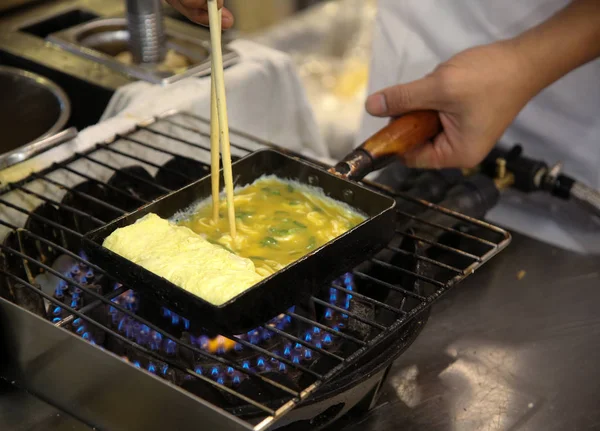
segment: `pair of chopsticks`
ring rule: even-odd
[[[235,210],[233,196],[233,183],[229,131],[223,67],[221,33],[222,11],[218,9],[217,0],[208,0],[208,8],[210,28],[211,49],[212,53],[211,74],[211,167],[212,190],[213,218],[216,223],[219,218],[219,169],[220,149],[221,147],[229,226],[232,238],[236,237]]]

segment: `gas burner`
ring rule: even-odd
[[[295,307],[248,332],[229,337],[204,333],[202,329],[193,327],[188,319],[143,298],[134,288],[126,290],[110,300],[130,313],[125,313],[113,306],[96,305],[95,316],[125,338],[161,356],[184,364],[198,376],[206,376],[218,384],[230,387],[239,387],[248,376],[229,365],[188,352],[178,341],[189,344],[253,374],[280,374],[297,387],[302,374],[292,367],[297,364],[309,368],[323,358],[316,350],[337,351],[345,340],[335,334],[346,330],[349,316],[343,311],[352,311],[354,307],[352,292],[356,289],[354,276],[350,272],[336,280],[331,287],[324,288],[322,297],[331,307],[319,307],[309,311]],[[84,252],[78,251],[78,258],[51,250],[45,259],[62,278],[42,270],[34,279],[43,291],[62,303],[77,311],[90,307],[94,300],[76,285],[91,289],[101,295],[126,289],[119,282],[109,283],[102,274],[97,274]],[[104,187],[90,180],[80,184],[64,196],[62,203],[68,203],[70,208],[85,209],[90,197],[102,201],[104,205],[94,204],[100,215],[108,219],[112,209],[123,207],[124,193],[116,191],[118,187],[143,202],[155,196],[149,173],[139,166],[131,166],[116,172]],[[182,376],[165,362],[158,361],[126,347],[120,342],[105,336],[80,317],[65,321],[70,314],[65,307],[45,301],[46,313],[49,320],[70,330],[83,339],[111,351],[135,366],[179,384],[190,380],[190,376]],[[48,230],[46,221],[62,224],[68,223],[70,229],[85,232],[85,227],[90,228],[88,219],[77,214],[73,215],[65,209],[43,204],[36,212],[44,219],[32,218],[28,223],[30,230],[42,236],[60,240],[62,232],[52,227]],[[184,158],[173,158],[166,164],[167,169],[156,172],[163,184],[169,184],[169,173],[179,168],[188,176],[199,164]],[[317,322],[319,326],[304,323],[290,317],[297,312]],[[137,320],[136,314],[156,323],[161,330],[153,329]],[[281,361],[251,349],[247,345],[257,346],[286,361]],[[290,333],[297,341],[285,337]],[[68,245],[76,243],[70,239]]]
[[[41,270],[34,281],[45,292],[61,303],[77,311],[93,306],[94,299],[85,293],[78,285],[104,295],[111,291],[119,293],[110,301],[115,305],[96,305],[93,311],[95,318],[127,339],[163,358],[164,362],[125,346],[123,342],[106,335],[79,317],[68,319],[70,313],[65,307],[45,301],[47,318],[55,324],[62,326],[89,342],[111,351],[128,363],[171,382],[189,387],[191,382],[202,375],[225,387],[239,388],[249,375],[279,375],[287,385],[300,389],[305,374],[293,366],[311,369],[323,361],[330,367],[330,362],[318,350],[334,354],[344,350],[345,339],[340,334],[352,330],[347,312],[365,313],[364,306],[353,300],[353,293],[357,288],[357,281],[353,273],[347,273],[322,290],[321,298],[327,306],[317,306],[308,311],[302,307],[295,307],[248,332],[229,337],[204,333],[202,328],[193,327],[189,320],[154,302],[132,289],[127,289],[118,282],[109,282],[107,278],[93,270],[95,266],[81,250],[75,257],[50,249],[44,260],[63,278]],[[68,202],[70,208],[85,209],[90,197],[102,201],[102,206],[92,201],[105,219],[122,207],[125,193],[129,193],[141,202],[155,197],[155,190],[148,184],[151,180],[149,173],[139,166],[130,166],[116,172],[105,186],[89,181],[80,184],[64,196],[62,203]],[[32,232],[58,241],[63,233],[51,226],[49,230],[47,220],[61,225],[67,223],[70,229],[83,232],[85,227],[91,228],[89,221],[84,217],[50,205],[43,205],[36,211],[43,219],[32,217],[27,224]],[[166,164],[167,169],[158,171],[156,175],[164,185],[174,185],[171,172],[179,168],[188,176],[198,166],[189,159],[173,158]],[[192,375],[186,375],[168,364],[173,361],[193,371]],[[211,355],[203,357],[185,348],[186,343]],[[136,319],[136,315],[155,323],[158,328],[154,329]],[[365,339],[369,331],[353,331],[360,341]],[[248,347],[257,346],[270,356]],[[291,318],[296,313],[306,319],[300,320]],[[77,241],[70,239],[67,244],[72,247]],[[119,311],[118,306],[129,313]]]
[[[269,350],[277,356],[282,356],[293,363],[308,366],[319,358],[319,354],[307,346],[313,346],[319,349],[335,349],[336,343],[340,341],[337,337],[319,327],[294,324],[289,314],[279,315],[262,326],[231,338],[220,335],[213,337],[206,335],[189,335],[196,332],[189,320],[174,313],[165,307],[161,307],[160,314],[165,325],[172,334],[180,333],[180,339],[207,352],[223,357],[240,365],[242,369],[258,373],[274,372],[288,374],[288,365],[273,358],[268,358],[253,351],[249,351],[238,340],[242,340]],[[177,356],[179,347],[172,339],[163,337],[161,333],[153,330],[113,307],[109,307],[108,313],[111,322],[118,332],[140,345],[168,356]],[[229,366],[224,367],[211,361],[197,361],[191,366],[197,374],[209,376],[220,384],[238,386],[246,377]],[[321,318],[316,320],[337,332],[342,331],[345,327],[349,315],[327,307]],[[132,313],[136,313],[140,305],[139,295],[131,289],[111,300],[115,303],[123,306]],[[352,293],[340,293],[334,288],[329,288],[329,303],[344,310],[350,310],[352,303]],[[348,273],[333,284],[341,283],[349,291],[353,291],[355,287],[353,275]],[[277,334],[286,329],[301,338],[305,344],[291,342]],[[156,373],[156,365],[152,362],[148,362],[146,368],[150,372]],[[292,307],[288,313],[294,313],[297,307]],[[121,284],[115,284],[115,290],[121,288]]]
[[[207,124],[188,114],[177,115],[177,123],[167,119],[169,134],[144,125],[110,143],[104,143],[10,186],[0,197],[0,210],[6,212],[0,223],[8,231],[1,246],[0,308],[7,306],[7,299],[18,306],[1,311],[18,310],[18,319],[26,319],[25,308],[90,344],[78,343],[77,348],[65,350],[64,355],[75,361],[74,350],[99,360],[85,371],[104,384],[106,393],[130,398],[136,409],[146,408],[155,426],[171,426],[165,417],[188,417],[191,423],[206,419],[225,428],[231,419],[221,413],[225,410],[247,424],[264,429],[302,401],[302,408],[314,410],[303,424],[324,426],[346,410],[345,402],[356,404],[367,393],[377,396],[376,385],[368,376],[384,377],[385,369],[397,355],[409,346],[423,326],[429,305],[506,246],[510,236],[500,229],[421,203],[409,189],[406,196],[379,189],[399,201],[399,222],[396,239],[376,256],[365,256],[365,262],[322,288],[309,300],[290,309],[249,332],[234,335],[212,333],[136,290],[136,285],[123,285],[111,268],[98,268],[81,250],[81,235],[174,189],[184,186],[209,173],[209,160],[194,160],[188,156],[203,157],[208,147],[196,141]],[[77,389],[93,391],[93,387],[73,388],[60,384],[60,376],[45,374],[40,381],[57,383],[34,389],[65,405],[76,398],[80,404],[71,408],[89,412],[89,420],[106,428],[122,423],[118,411],[98,410],[76,394]],[[472,190],[478,191],[468,202],[490,202],[494,199],[479,199],[480,188],[435,177],[447,196],[464,197]],[[128,385],[101,377],[96,368],[108,367],[121,373],[132,369],[123,361],[144,372],[128,374]],[[166,398],[176,401],[165,415],[153,416]],[[19,350],[26,352],[31,335],[13,337]],[[72,340],[43,325],[38,328],[46,336]],[[40,324],[39,319],[26,325],[15,324],[15,332]],[[153,388],[154,398],[143,397],[140,388]],[[429,180],[415,183],[415,189],[429,189]],[[360,392],[361,398],[346,397],[341,391]],[[236,152],[250,153],[236,142]],[[258,148],[268,146],[258,140],[251,145]],[[455,224],[470,224],[468,233]],[[37,356],[30,352],[16,360]],[[81,379],[79,385],[87,385],[88,379]],[[184,390],[202,399],[186,396]],[[161,379],[147,379],[148,373]],[[174,392],[172,384],[182,389]],[[135,400],[144,398],[143,406]],[[104,357],[101,351],[113,353]]]

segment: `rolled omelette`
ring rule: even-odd
[[[263,277],[257,273],[254,264],[250,259],[239,257],[220,246],[211,243],[188,228],[176,225],[154,214],[148,214],[132,225],[117,229],[103,241],[103,246],[117,254],[168,280],[172,283],[216,306],[223,304],[260,281]]]

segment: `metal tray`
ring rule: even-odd
[[[85,235],[83,246],[92,261],[104,268],[110,268],[114,275],[137,290],[152,296],[174,312],[206,328],[228,334],[234,334],[253,329],[293,306],[304,302],[324,285],[355,266],[386,245],[394,235],[396,200],[355,183],[345,180],[325,171],[310,162],[269,149],[255,152],[233,164],[234,179],[239,186],[249,184],[263,175],[273,175],[285,179],[290,179],[321,188],[332,198],[346,203],[366,214],[368,218],[361,224],[258,283],[222,305],[216,306],[137,265],[103,247],[102,243],[114,230],[131,224],[149,213],[154,213],[163,218],[169,218],[211,194],[211,180],[209,176],[143,206],[137,210]]]
[[[156,84],[164,85],[171,84],[191,76],[206,76],[210,74],[210,56],[211,50],[208,30],[196,29],[193,34],[187,34],[173,29],[169,26],[165,27],[166,47],[187,58],[193,63],[180,73],[169,72],[162,72],[154,68],[139,65],[122,63],[115,58],[116,54],[127,49],[129,38],[127,27],[127,20],[124,16],[123,17],[101,18],[81,24],[50,34],[47,39],[74,54],[97,62],[117,71],[141,80]],[[223,62],[225,68],[238,63],[239,55],[226,44],[223,47]]]

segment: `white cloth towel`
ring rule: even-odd
[[[283,147],[331,163],[328,149],[319,132],[318,126],[302,85],[291,58],[282,52],[246,40],[236,40],[229,45],[240,55],[239,62],[225,70],[225,80],[230,127],[240,130]],[[209,119],[210,109],[210,77],[196,78],[192,77],[167,86],[155,85],[139,81],[120,88],[111,99],[99,123],[80,131],[75,139],[25,162],[4,170],[0,172],[0,184],[21,179],[33,171],[38,171],[49,166],[54,162],[64,160],[76,151],[84,151],[96,144],[110,140],[117,134],[122,134],[132,129],[139,123],[171,110],[186,111]]]
[[[329,152],[320,135],[313,113],[298,75],[289,56],[278,51],[244,40],[237,40],[231,43],[231,48],[240,55],[239,63],[225,70],[225,80],[229,121],[230,127],[240,130],[294,151],[318,157],[327,157]],[[134,118],[139,121],[172,109],[182,110],[208,118],[210,113],[210,77],[203,78],[189,78],[165,87],[139,81],[119,89],[110,102],[104,114],[103,119],[114,117]]]

